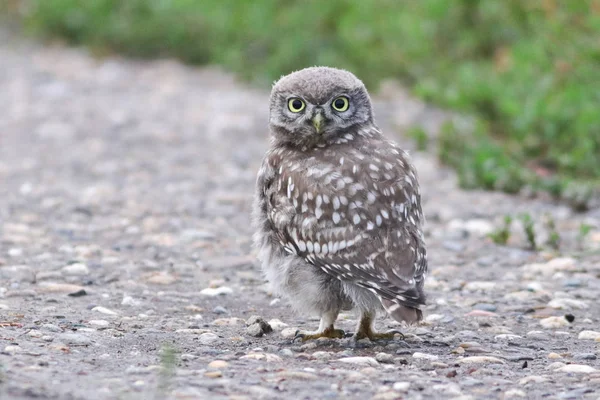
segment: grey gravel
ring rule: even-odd
[[[171,60],[144,62],[112,57],[98,60],[82,50],[31,44],[0,29],[0,285],[0,399],[146,399],[150,398],[271,399],[291,398],[372,399],[519,399],[597,398],[600,385],[600,306],[600,212],[576,213],[548,199],[458,189],[456,175],[436,161],[435,152],[412,152],[421,179],[431,271],[426,284],[429,300],[422,326],[403,327],[388,319],[377,321],[377,330],[402,330],[405,341],[375,342],[346,339],[293,343],[295,330],[316,330],[318,319],[295,314],[268,290],[251,249],[250,213],[255,174],[267,145],[268,92],[247,87],[216,68],[189,68]],[[448,114],[414,100],[391,80],[383,85],[373,104],[382,130],[412,151],[414,146],[402,133],[410,126],[421,125],[434,140]],[[513,224],[508,246],[497,246],[485,235],[503,223],[504,216],[527,212],[541,225],[545,214],[552,215],[561,238],[561,253],[525,251],[526,237],[518,224]],[[356,328],[356,314],[340,314],[338,327],[350,333]],[[583,222],[593,227],[586,239],[577,238]],[[246,333],[252,327],[260,337]]]

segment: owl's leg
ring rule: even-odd
[[[345,336],[345,332],[343,330],[334,328],[334,324],[336,320],[340,310],[331,310],[322,314],[319,329],[313,332],[307,331],[297,331],[294,340],[301,339],[303,342],[309,340],[321,338],[342,338]]]
[[[355,333],[353,337],[354,340],[358,340],[368,338],[371,340],[377,340],[381,339],[390,340],[394,339],[396,335],[400,335],[400,339],[404,339],[404,335],[401,332],[394,330],[386,332],[375,332],[373,328],[375,317],[375,312],[371,311],[363,311]]]

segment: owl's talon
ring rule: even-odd
[[[293,339],[294,343],[297,339],[301,339],[302,343],[307,341],[321,338],[326,338],[337,339],[344,338],[346,334],[344,330],[331,328],[327,328],[323,331],[314,333],[310,332],[302,332],[299,330],[297,330]]]
[[[400,335],[400,340],[405,340],[405,335],[401,332],[396,330],[392,330],[387,332],[375,332],[371,331],[363,332],[357,332],[351,337],[356,341],[367,338],[372,341],[381,340],[394,340],[396,335]]]

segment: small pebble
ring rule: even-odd
[[[583,340],[595,340],[600,338],[600,332],[596,331],[587,330],[581,331],[578,336],[578,339]]]
[[[222,306],[216,306],[212,311],[213,313],[218,315],[227,314],[229,313],[227,309]]]
[[[394,390],[400,392],[407,392],[409,389],[412,383],[403,381],[401,382],[395,382],[392,387],[393,389]]]
[[[111,315],[115,316],[119,314],[118,313],[105,307],[98,306],[91,309],[94,311],[107,315]]]
[[[377,360],[375,358],[371,357],[362,357],[359,356],[355,357],[349,357],[341,358],[337,360],[339,362],[353,364],[363,365],[374,366],[378,366],[379,364]]]
[[[75,263],[66,266],[62,268],[62,271],[63,275],[70,276],[79,276],[88,275],[90,271],[89,270],[89,269],[85,264],[81,263]]]
[[[228,287],[222,286],[223,287],[211,288],[213,287],[206,288],[200,291],[200,294],[206,296],[213,297],[221,295],[227,295],[233,293],[232,289]]]
[[[504,364],[506,363],[502,360],[498,358],[490,356],[473,356],[471,357],[460,358],[456,361],[460,364]]]
[[[381,363],[385,363],[390,364],[394,363],[394,356],[390,354],[379,352],[381,353],[377,353],[375,357],[376,361],[380,362]]]
[[[568,364],[561,367],[556,370],[560,372],[571,373],[583,373],[587,374],[596,372],[599,371],[595,368],[587,365],[572,364]]]
[[[439,360],[439,356],[426,353],[416,352],[414,353],[413,353],[412,357],[416,359],[435,360]]]
[[[219,369],[227,368],[229,365],[226,361],[220,360],[214,360],[208,364],[208,368]]]
[[[201,344],[206,345],[211,344],[219,340],[219,336],[211,332],[201,333],[198,339]]]
[[[562,327],[567,326],[570,324],[564,316],[557,317],[559,316],[554,316],[552,317],[545,318],[541,320],[540,319],[540,324],[542,327],[551,329],[552,328],[558,328]]]

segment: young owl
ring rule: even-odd
[[[406,152],[384,137],[375,122],[370,98],[363,83],[350,72],[326,67],[312,67],[295,72],[282,78],[273,86],[270,101],[270,120],[271,144],[258,174],[254,210],[255,242],[263,270],[274,291],[289,300],[294,308],[302,312],[318,314],[321,318],[318,330],[311,332],[300,332],[296,335],[304,340],[322,337],[341,338],[345,333],[333,326],[340,311],[356,308],[360,313],[360,320],[353,338],[392,339],[396,332],[376,333],[373,326],[376,313],[384,310],[397,321],[416,322],[422,319],[421,306],[425,304],[423,285],[427,266],[426,251],[422,231],[423,216],[416,172]]]

